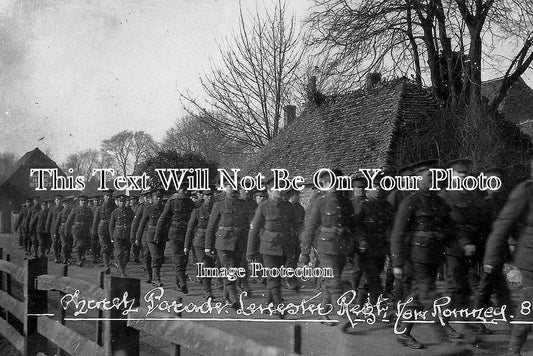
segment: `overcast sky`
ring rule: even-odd
[[[217,56],[216,40],[231,33],[238,23],[238,0],[0,0],[0,151],[13,151],[19,156],[37,146],[43,150],[50,150],[52,157],[60,164],[69,153],[88,148],[99,148],[101,141],[124,129],[148,131],[158,141],[176,119],[183,115],[177,92],[188,89],[199,93],[198,75],[209,63],[209,56]],[[306,17],[311,0],[291,0],[290,9],[299,20]],[[243,6],[253,12],[256,5],[255,0],[242,0]],[[533,75],[530,70],[524,78],[532,86]],[[497,74],[486,72],[484,80]],[[261,6],[268,1],[258,1]]]

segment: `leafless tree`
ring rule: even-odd
[[[529,1],[507,0],[360,0],[356,1],[340,0],[315,0],[316,7],[308,21],[311,30],[310,43],[322,60],[321,69],[327,75],[337,77],[338,84],[350,87],[362,81],[370,72],[380,72],[385,76],[411,76],[421,87],[425,79],[429,78],[429,83],[435,95],[447,103],[452,108],[461,111],[471,106],[475,109],[481,102],[481,73],[484,65],[493,67],[503,58],[496,58],[498,44],[505,38],[506,44],[513,43],[518,53],[506,59],[508,64],[500,94],[488,105],[489,111],[494,111],[505,96],[509,88],[529,66],[533,59],[532,39],[533,15],[533,3]]]
[[[217,123],[207,123],[208,118],[202,120],[196,116],[189,115],[177,120],[171,128],[167,130],[165,136],[161,145],[163,149],[174,150],[183,154],[188,153],[192,153],[201,155],[210,161],[216,162],[222,167],[228,167],[235,168],[240,166],[245,161],[247,148],[237,144],[231,139],[223,136],[218,129],[214,125]]]
[[[91,178],[93,169],[100,168],[108,168],[111,163],[108,159],[102,155],[100,151],[96,149],[87,149],[68,155],[65,161],[61,166],[63,170],[66,174],[69,174],[69,169],[72,169],[72,174],[84,176],[86,181],[89,181]]]
[[[107,139],[102,142],[101,151],[104,159],[109,159],[119,170],[123,175],[136,174],[140,163],[154,151],[157,147],[157,145],[153,139],[152,136],[143,131],[139,131],[133,132],[128,130],[124,130]]]
[[[288,17],[285,3],[279,0],[272,12],[261,13],[257,11],[249,18],[244,15],[241,7],[239,29],[231,38],[227,38],[219,45],[220,61],[212,61],[209,69],[199,78],[206,98],[200,100],[189,93],[181,93],[182,101],[188,113],[210,124],[224,137],[230,139],[238,145],[255,149],[263,146],[280,132],[283,122],[283,107],[291,102],[297,76],[297,70],[304,53],[299,28],[294,17]]]

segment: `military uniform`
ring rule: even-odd
[[[505,262],[505,253],[507,246],[507,238],[514,228],[521,226],[517,239],[518,243],[514,256],[514,263],[521,273],[522,281],[518,297],[519,301],[514,312],[514,321],[522,321],[531,322],[531,313],[527,317],[520,312],[521,303],[526,301],[533,302],[533,260],[532,256],[533,246],[533,184],[532,180],[527,180],[516,187],[511,193],[507,201],[493,225],[492,231],[488,238],[483,264],[498,268]],[[518,355],[531,329],[531,325],[513,324],[509,348],[509,355]]]
[[[67,220],[73,208],[69,198],[65,198],[62,202],[63,206],[63,210],[59,213],[58,218],[56,221],[56,225],[55,229],[59,232],[61,244],[61,252],[62,262],[66,265],[71,257],[72,241],[72,235],[66,225]]]
[[[183,197],[175,197],[168,200],[160,216],[156,226],[155,239],[161,242],[166,242],[167,238],[163,234],[167,220],[171,221],[170,229],[168,231],[168,239],[172,248],[176,274],[176,285],[182,292],[187,293],[186,275],[186,271],[188,256],[184,254],[184,245],[187,226],[191,214],[195,204],[190,199]]]
[[[90,248],[91,238],[90,231],[91,233],[91,224],[93,221],[93,215],[91,209],[87,206],[76,206],[71,210],[66,223],[67,232],[72,226],[72,234],[78,257],[78,266],[83,266],[86,251]],[[86,196],[81,196],[80,200],[86,199]]]
[[[240,245],[239,249],[241,253],[239,264],[238,266],[245,268],[245,277],[237,279],[237,287],[241,290],[249,290],[248,281],[248,275],[249,273],[248,268],[248,264],[246,258],[247,242],[247,238],[239,240]],[[240,199],[243,204],[246,223],[245,231],[243,231],[243,236],[248,236],[249,229],[249,225],[253,218],[258,205],[254,200],[249,199]]]
[[[122,276],[125,276],[125,270],[129,259],[131,226],[134,216],[131,208],[124,206],[119,206],[111,213],[109,221],[109,236],[111,236],[111,240],[114,244],[115,259],[119,267]],[[118,197],[119,201],[124,201],[126,197]]]
[[[510,292],[504,277],[502,267],[504,266],[500,264],[494,268],[491,273],[483,273],[479,285],[474,305],[475,308],[485,308],[491,305],[490,300],[491,294],[495,293],[498,304],[511,306],[512,304]],[[482,236],[489,237],[491,230],[490,228],[498,216],[505,203],[505,196],[501,191],[487,192],[483,200],[484,212],[483,214],[485,218],[482,227],[485,227],[482,232]],[[509,250],[509,244],[503,246],[502,252],[504,262],[510,261],[511,257]],[[484,172],[490,176],[491,169]],[[500,176],[504,174],[502,171],[498,170]]]
[[[440,193],[441,197],[445,200],[450,209],[450,215],[455,224],[455,238],[451,240],[445,250],[446,256],[446,265],[447,269],[446,278],[448,295],[452,298],[452,302],[455,307],[467,307],[470,295],[477,290],[479,283],[479,278],[478,269],[481,255],[469,256],[465,256],[464,252],[459,244],[459,239],[466,238],[476,245],[476,250],[482,251],[485,242],[481,239],[480,228],[480,223],[482,220],[483,207],[479,198],[474,192],[464,190],[458,191],[445,190]]]
[[[202,205],[194,209],[188,223],[184,247],[188,250],[194,247],[198,261],[197,263],[204,263],[204,267],[214,267],[215,265],[213,257],[206,254],[205,251],[205,237],[210,214],[214,203],[211,201],[203,201]],[[201,281],[204,288],[205,296],[207,298],[212,297],[211,278],[204,277]]]
[[[241,240],[248,237],[244,234],[248,227],[246,217],[246,209],[241,200],[233,195],[227,196],[221,201],[217,201],[214,205],[207,226],[205,242],[205,248],[212,251],[216,248],[222,267],[227,268],[238,267],[242,253],[239,248],[244,245]],[[236,287],[235,282],[226,278],[224,281],[224,288],[225,294],[234,306],[238,304]]]
[[[26,235],[27,235],[27,231],[24,225],[24,222],[29,212],[31,201],[26,200],[26,204],[22,207],[20,212],[14,225],[14,227],[15,231],[19,229],[19,246],[23,248],[25,248],[25,242],[27,238]]]
[[[93,259],[93,263],[96,264],[98,263],[98,259],[101,253],[100,248],[99,238],[97,230],[97,226],[94,226],[94,220],[97,216],[97,211],[100,206],[99,201],[100,201],[98,196],[93,196],[92,204],[90,208],[93,214],[93,225],[91,229],[91,251]]]
[[[55,258],[56,263],[61,263],[61,244],[58,225],[57,220],[59,219],[59,215],[63,209],[63,207],[60,201],[63,197],[59,195],[55,197],[57,201],[56,203],[49,211],[46,224],[47,226],[47,230],[51,238],[52,248]]]
[[[294,233],[295,221],[294,209],[291,203],[278,199],[269,199],[257,207],[255,215],[250,226],[248,237],[247,256],[252,260],[259,252],[262,256],[265,267],[272,268],[280,268],[285,262],[288,254],[295,252],[293,246],[299,241]],[[281,276],[275,277],[267,276],[267,303],[271,302],[275,305],[282,303],[281,292]]]
[[[32,242],[33,244],[34,256],[45,257],[45,253],[47,244],[46,223],[49,211],[46,207],[46,202],[41,202],[41,209],[33,214],[31,225],[31,230],[35,232],[35,238]]]
[[[367,199],[362,204],[360,212],[356,217],[362,229],[362,235],[360,239],[360,245],[365,247],[364,251],[360,251],[360,257],[362,261],[361,265],[363,269],[363,273],[366,277],[367,282],[370,295],[370,302],[376,303],[378,296],[383,292],[381,280],[380,276],[384,269],[386,257],[389,250],[389,235],[393,220],[392,206],[384,199],[376,198],[378,199]],[[360,295],[366,296],[366,291],[360,290]]]
[[[98,234],[100,251],[102,255],[106,271],[109,272],[110,257],[113,251],[113,246],[110,233],[109,224],[110,218],[112,213],[117,207],[110,192],[105,193],[110,196],[108,201],[104,203],[96,209],[92,224],[92,235]]]
[[[403,200],[396,215],[393,230],[391,236],[391,253],[394,268],[402,268],[407,260],[413,280],[411,292],[405,299],[413,297],[414,301],[413,307],[421,307],[425,310],[432,310],[433,302],[437,297],[435,282],[439,265],[442,260],[445,246],[453,236],[453,221],[450,216],[450,210],[442,198],[432,191],[422,189],[410,195]],[[413,324],[407,324],[405,333],[398,336],[398,341],[413,348],[419,348],[424,347],[409,334]],[[445,336],[449,338],[458,338],[462,336],[457,333],[448,325],[442,328],[436,324],[432,324],[436,329],[440,337]],[[426,171],[437,163],[435,161],[417,163],[420,171]],[[459,243],[461,247],[465,246],[470,242],[460,235]]]
[[[331,303],[334,311],[338,309],[337,301],[342,292],[341,276],[347,256],[353,255],[356,243],[354,231],[355,231],[355,214],[350,200],[339,192],[333,191],[329,191],[325,195],[318,197],[311,207],[311,210],[306,218],[304,230],[301,236],[301,254],[304,256],[309,256],[312,243],[315,237],[317,227],[320,226],[316,241],[316,248],[318,252],[321,268],[331,268],[333,272],[333,278],[324,278],[322,281],[322,286],[324,290],[323,298],[324,304]]]
[[[25,246],[26,246],[26,255],[32,255],[32,244],[37,241],[37,237],[34,224],[32,224],[34,216],[41,210],[41,208],[38,197],[37,199],[34,199],[34,204],[29,208],[28,213],[24,222],[25,228],[27,232],[27,238]],[[37,257],[37,253],[33,253],[34,257]]]
[[[160,270],[163,262],[163,254],[165,241],[159,241],[155,239],[155,235],[157,223],[165,205],[161,199],[158,203],[154,198],[153,204],[145,204],[142,210],[142,216],[139,222],[139,227],[137,228],[136,241],[142,242],[143,250],[143,255],[145,266],[148,276],[148,280],[152,280],[153,284],[157,286],[161,286]]]
[[[354,187],[361,189],[363,188],[362,195],[356,195],[351,198],[351,203],[353,207],[356,218],[360,213],[364,202],[367,201],[366,195],[364,192],[367,183],[365,178],[358,175],[356,175],[352,180]],[[363,274],[365,261],[365,257],[357,250],[355,254],[353,259],[352,284],[353,289],[356,290],[359,288]],[[361,298],[363,297],[360,293],[359,296]],[[358,301],[361,302],[362,298]]]

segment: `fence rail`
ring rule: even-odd
[[[292,351],[276,347],[262,345],[252,340],[240,338],[202,323],[185,320],[145,320],[134,318],[130,313],[127,317],[122,314],[126,306],[105,311],[101,305],[95,325],[96,341],[90,339],[65,325],[65,310],[60,303],[60,311],[57,321],[47,315],[49,300],[48,292],[57,293],[59,299],[66,294],[78,294],[79,299],[94,300],[110,300],[123,297],[125,292],[134,303],[131,307],[139,307],[140,295],[140,279],[134,279],[100,275],[100,280],[94,284],[74,278],[68,277],[68,267],[64,265],[63,276],[48,275],[48,262],[46,258],[25,260],[23,268],[9,262],[9,254],[3,261],[3,252],[0,248],[0,333],[8,341],[23,355],[43,355],[50,347],[50,341],[57,347],[57,355],[110,356],[118,353],[133,356],[139,355],[140,342],[139,337],[141,331],[174,345],[171,355],[175,356],[179,355],[182,347],[192,350],[196,353],[208,356],[212,355],[227,354],[238,356],[266,356],[296,355],[300,353],[301,337],[301,329],[299,325],[295,325],[292,336]],[[11,280],[19,282],[22,286],[24,301],[19,301],[11,292]],[[164,319],[169,316],[161,312],[153,312],[151,317]],[[23,327],[20,331],[13,325],[16,318]]]

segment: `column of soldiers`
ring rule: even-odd
[[[236,190],[227,183],[221,196],[216,191],[198,192],[189,199],[183,186],[164,203],[164,190],[144,192],[139,202],[133,199],[128,204],[124,196],[118,197],[116,206],[112,191],[104,193],[102,204],[95,198],[91,208],[87,206],[87,196],[79,196],[75,205],[70,198],[56,197],[54,207],[36,198],[27,200],[15,225],[20,231],[19,244],[32,256],[44,256],[51,245],[57,262],[70,263],[74,242],[79,266],[83,265],[87,250],[92,250],[94,262],[102,255],[106,272],[110,273],[110,261],[113,250],[121,275],[125,277],[131,249],[135,261],[142,256],[148,283],[162,287],[161,270],[167,240],[171,245],[177,290],[188,294],[186,270],[189,256],[193,251],[196,260],[205,266],[246,267],[248,261],[262,261],[266,267],[295,266],[298,254],[301,263],[308,264],[315,254],[321,266],[333,269],[333,277],[320,280],[324,301],[336,311],[336,301],[344,289],[341,277],[347,261],[353,265],[353,288],[358,290],[360,303],[368,298],[374,304],[381,293],[393,300],[406,300],[413,296],[413,308],[427,308],[438,295],[435,283],[441,266],[445,264],[446,294],[451,297],[452,307],[460,308],[472,305],[479,308],[490,305],[491,294],[496,294],[498,304],[512,304],[502,268],[504,262],[509,262],[514,248],[518,267],[523,271],[523,300],[530,300],[533,276],[533,264],[529,254],[533,241],[532,183],[528,181],[518,186],[505,204],[504,190],[490,191],[484,195],[476,191],[430,190],[430,168],[437,168],[437,161],[430,160],[416,163],[399,171],[398,175],[421,175],[418,192],[394,191],[387,196],[379,188],[380,176],[376,177],[374,189],[365,190],[366,180],[355,175],[353,182],[354,189],[351,199],[346,193],[332,189],[315,193],[305,210],[299,203],[299,191],[281,192],[267,185],[267,191],[256,192],[252,201],[246,192]],[[223,282],[224,299],[236,309],[240,308],[238,293],[249,289],[245,280],[232,281],[226,278]],[[282,278],[267,278],[266,301],[275,304],[282,303]],[[530,329],[527,325],[515,325],[512,333],[510,354],[517,355]],[[464,158],[446,164],[460,180],[472,171],[472,162]],[[398,342],[414,349],[425,346],[411,335],[412,323],[404,323]],[[434,329],[441,340],[454,340],[463,337],[447,323],[443,326],[435,323]],[[202,282],[206,300],[214,297],[211,280],[203,277]],[[504,176],[501,169],[494,168],[484,171],[488,175]],[[289,289],[299,289],[298,281],[290,280],[285,282]],[[325,186],[334,178],[326,174],[320,179]],[[479,327],[475,332],[488,333],[486,327]],[[348,324],[341,322],[341,329],[346,330]]]

